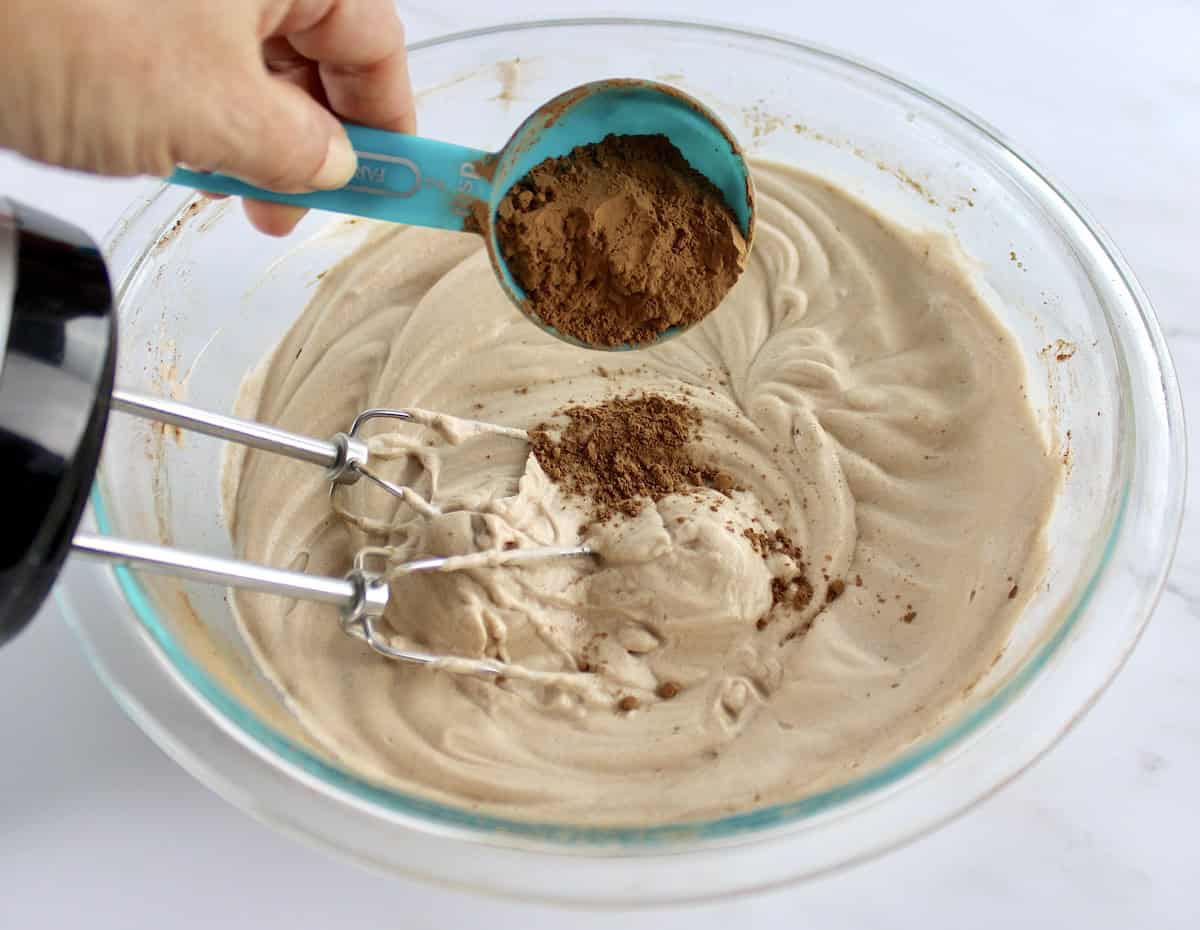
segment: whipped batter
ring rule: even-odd
[[[326,483],[308,466],[253,452],[229,461],[226,509],[239,552],[256,561],[328,574],[343,573],[362,546],[391,546],[390,562],[431,554],[488,553],[455,573],[396,577],[385,632],[393,641],[461,658],[506,663],[512,674],[478,677],[390,662],[343,634],[329,608],[238,592],[235,606],[250,646],[305,727],[342,764],[385,784],[504,815],[592,824],[643,824],[713,816],[795,798],[864,773],[953,717],[966,689],[988,669],[1042,574],[1045,527],[1059,483],[1061,463],[1051,454],[1022,390],[1025,372],[1015,344],[970,284],[965,260],[950,239],[903,230],[821,179],[775,164],[755,164],[759,226],[746,270],[719,310],[682,338],[637,354],[602,355],[567,346],[530,326],[502,295],[477,236],[380,225],[361,248],[326,275],[306,311],[244,386],[238,413],[318,436],[344,429],[356,411],[371,406],[419,407],[451,415],[412,426],[383,425],[371,441],[377,465],[388,478],[408,483],[432,506],[400,502],[363,482],[339,493],[332,511]],[[704,414],[700,456],[734,476],[738,490],[670,496],[636,515],[589,526],[587,503],[566,498],[531,457],[523,432],[569,402],[588,403],[635,390],[686,398]],[[742,531],[782,529],[802,551],[815,596],[763,626],[782,553],[765,560]],[[574,545],[584,540],[601,558],[495,566],[512,547]]]

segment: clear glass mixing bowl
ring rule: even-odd
[[[721,819],[640,829],[599,829],[504,820],[379,787],[347,770],[311,743],[249,658],[220,589],[74,562],[57,593],[102,677],[136,720],[180,762],[226,797],[264,819],[383,868],[497,893],[583,903],[644,903],[716,897],[811,876],[893,847],[961,812],[1031,764],[1088,708],[1124,661],[1151,613],[1172,556],[1184,496],[1184,434],[1178,389],[1161,333],[1144,294],[1111,244],[1066,196],[988,127],[920,89],[842,56],[780,38],[726,28],[665,22],[576,21],[521,24],[455,35],[414,46],[411,58],[425,135],[496,149],[529,109],[574,84],[609,76],[649,77],[679,85],[712,107],[755,153],[802,165],[837,182],[906,223],[952,232],[978,261],[978,279],[1024,350],[1031,397],[1071,467],[1052,524],[1050,570],[1001,659],[950,724],[884,767],[817,796]],[[364,226],[314,214],[285,242],[254,234],[231,203],[200,203],[187,191],[154,185],[115,228],[108,243],[120,301],[119,384],[227,411],[244,373],[268,351],[305,304],[320,273],[355,246]],[[219,510],[219,443],[114,416],[89,517],[101,531],[223,554],[231,549]]]

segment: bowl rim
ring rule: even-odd
[[[1102,555],[1055,632],[1036,648],[1018,671],[985,702],[879,768],[832,788],[793,801],[705,820],[640,827],[586,826],[516,819],[482,813],[365,781],[298,746],[249,711],[207,675],[156,618],[153,605],[133,573],[121,566],[110,568],[131,608],[194,701],[235,738],[256,743],[255,750],[325,791],[414,827],[476,842],[534,850],[598,856],[664,852],[756,839],[798,827],[820,814],[841,809],[847,802],[875,796],[923,770],[928,762],[959,746],[996,718],[1037,678],[1075,628],[1103,578],[1126,522],[1131,483],[1127,483],[1110,523]],[[1076,202],[1029,160],[1016,152],[1001,133],[967,110],[893,73],[834,50],[772,32],[713,22],[661,18],[583,17],[511,22],[447,34],[411,44],[411,53],[491,35],[543,29],[627,26],[699,31],[781,44],[790,50],[864,73],[917,98],[996,145],[1043,198],[1078,221],[1079,232],[1063,231],[1067,240],[1097,252],[1098,259],[1116,274],[1117,287],[1133,307],[1148,349],[1162,371],[1161,400],[1166,409],[1165,435],[1172,454],[1163,467],[1175,480],[1162,504],[1163,536],[1150,586],[1154,593],[1140,604],[1126,643],[1102,681],[1059,727],[1047,744],[969,802],[931,819],[902,839],[910,839],[957,815],[1028,768],[1078,721],[1120,669],[1148,622],[1173,559],[1183,512],[1186,459],[1182,406],[1170,356],[1148,299],[1110,239]],[[135,203],[105,237],[105,250],[111,253],[147,205]],[[98,480],[91,497],[93,516],[102,533],[113,532]],[[124,272],[117,293],[119,306],[134,272],[153,251],[153,240]],[[155,201],[168,187],[163,184],[154,195]]]

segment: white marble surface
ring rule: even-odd
[[[947,828],[883,859],[804,887],[708,907],[650,914],[584,915],[479,899],[377,876],[277,835],[219,800],[174,765],[126,719],[92,674],[64,626],[51,609],[0,658],[0,927],[339,927],[627,927],[811,926],[825,928],[1200,927],[1197,893],[1200,765],[1200,530],[1191,507],[1168,590],[1136,653],[1103,700],[1049,757],[1004,791]],[[1200,68],[1196,58],[1200,5],[1194,0],[1095,3],[1022,0],[975,6],[969,0],[841,1],[826,5],[744,0],[738,3],[645,1],[634,8],[642,15],[711,18],[800,35],[871,59],[939,90],[991,121],[1077,194],[1121,245],[1155,302],[1181,372],[1186,402],[1200,401],[1200,225]],[[100,234],[128,199],[129,187],[44,169],[0,153],[0,191],[70,216]],[[504,19],[577,13],[587,5],[513,0],[503,10],[494,4],[451,1],[406,5],[411,39]]]

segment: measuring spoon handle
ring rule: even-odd
[[[461,230],[473,200],[489,200],[490,183],[486,166],[494,158],[491,153],[446,142],[347,123],[343,125],[358,157],[358,169],[353,179],[342,189],[298,194],[285,194],[266,190],[225,175],[178,169],[165,180],[171,183],[209,192],[234,195],[322,210],[429,227]]]

